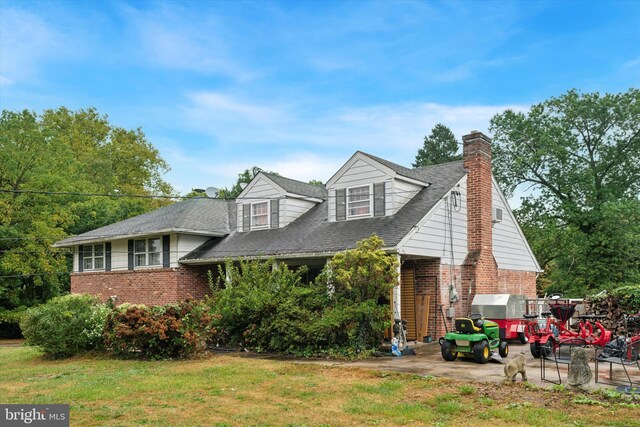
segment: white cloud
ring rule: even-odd
[[[0,76],[0,86],[6,86],[10,85],[14,83],[12,80],[7,78],[3,76]]]
[[[345,107],[336,110],[316,111],[312,117],[299,105],[280,105],[269,108],[265,103],[251,102],[239,96],[208,92],[187,95],[189,102],[182,110],[183,120],[189,130],[203,132],[205,136],[198,148],[199,156],[191,156],[190,171],[199,170],[214,186],[231,185],[240,172],[255,165],[267,170],[276,171],[284,176],[305,181],[312,179],[327,180],[356,150],[363,150],[409,167],[425,137],[438,122],[450,127],[458,139],[475,129],[486,133],[492,117],[508,108],[520,111],[528,110],[528,106],[510,105],[465,105],[459,106],[411,102],[362,107]]]
[[[234,116],[243,120],[248,120],[252,122],[273,122],[280,116],[280,112],[275,108],[257,105],[235,99],[234,97],[214,92],[198,92],[187,96],[192,102],[196,109],[191,112],[198,114],[210,115],[209,120],[214,119],[214,116]]]
[[[136,46],[143,60],[157,66],[195,71],[205,73],[218,73],[242,81],[253,78],[254,74],[241,66],[229,51],[229,41],[224,21],[211,14],[198,15],[195,11],[170,4],[164,4],[160,7],[142,11],[133,7],[123,6],[120,9],[130,26],[134,39],[140,44]]]
[[[30,79],[36,75],[41,62],[45,59],[66,57],[73,53],[74,45],[70,39],[39,16],[24,11],[7,8],[3,8],[0,18],[0,47],[1,57],[0,64],[1,84],[6,85]]]

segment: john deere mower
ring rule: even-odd
[[[477,363],[483,364],[487,363],[490,359],[500,361],[508,355],[509,350],[507,342],[500,340],[499,325],[495,322],[483,319],[480,314],[473,314],[467,318],[455,318],[455,331],[446,333],[445,337],[440,339],[442,357],[447,361],[454,361],[460,355],[473,358]],[[497,348],[499,355],[494,352]]]

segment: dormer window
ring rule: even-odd
[[[370,216],[372,209],[371,185],[364,185],[366,186],[353,187],[347,189],[347,218]]]
[[[251,229],[269,228],[269,201],[263,202],[257,202],[251,204]]]

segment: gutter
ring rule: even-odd
[[[200,265],[214,263],[219,263],[231,259],[235,260],[239,259],[246,260],[255,260],[275,258],[276,259],[290,259],[313,258],[327,258],[332,257],[338,253],[345,251],[343,250],[339,250],[337,251],[311,252],[312,253],[299,253],[263,255],[235,256],[231,256],[220,258],[205,258],[178,260],[179,264],[192,265]],[[398,254],[397,247],[387,247],[381,249],[390,255]]]
[[[80,244],[104,242],[104,241],[123,240],[137,237],[153,235],[157,234],[176,233],[195,235],[201,235],[211,237],[223,237],[228,235],[228,232],[223,233],[219,233],[208,231],[202,231],[189,229],[173,228],[167,228],[169,229],[152,230],[120,235],[111,235],[89,236],[84,237],[78,236],[64,239],[53,244],[52,247],[72,247]]]

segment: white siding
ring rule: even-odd
[[[357,186],[386,181],[390,177],[380,170],[361,159],[355,161],[353,165],[340,176],[332,186],[333,189]]]
[[[513,215],[495,182],[493,182],[493,190],[492,195],[494,208],[498,208],[502,209],[503,220],[493,225],[493,253],[499,269],[505,269],[531,271],[538,271],[537,264],[527,245],[526,241],[521,233]]]
[[[392,209],[393,215],[399,210],[420,191],[423,187],[397,179],[395,179],[393,192],[391,198],[387,194],[388,200],[392,201]]]
[[[331,222],[335,222],[336,220],[336,193],[335,189],[328,189],[327,194],[328,199],[328,203],[327,203],[329,211],[328,212],[328,221]]]
[[[281,227],[285,226],[294,221],[313,207],[316,203],[309,201],[291,198],[286,198],[288,199],[283,200],[280,206],[280,225]]]
[[[442,199],[430,212],[418,229],[409,239],[403,242],[399,250],[404,254],[442,258],[442,264],[450,264],[450,235],[446,217],[446,202]],[[466,189],[466,176],[460,182],[461,204],[459,211],[453,210],[452,219],[454,264],[458,265],[462,263],[467,254]]]
[[[210,238],[209,236],[203,236],[183,234],[170,234],[170,267],[175,268],[179,267],[178,259],[195,249]],[[128,270],[128,239],[111,240],[111,271]],[[73,271],[78,273],[78,245],[74,250]],[[160,237],[163,235],[153,235],[149,237]],[[137,239],[145,238],[141,236]]]
[[[171,267],[179,267],[178,259],[184,256],[198,247],[209,239],[209,236],[204,236],[184,234],[173,234],[171,237]],[[177,245],[173,243],[177,239]]]
[[[282,191],[260,175],[252,184],[248,191],[243,195],[241,200],[246,198],[249,199],[265,199],[276,198],[282,196]]]
[[[382,182],[386,182],[385,189],[385,214],[389,215],[394,213],[394,189],[393,180],[389,175],[361,159],[357,159],[333,184],[328,190],[328,210],[328,221],[333,222],[337,219],[335,218],[336,202],[336,189],[341,189],[351,187],[368,185]]]
[[[237,206],[237,231],[243,231],[243,204],[247,204],[264,200],[273,199],[277,199],[284,196],[284,194],[279,188],[274,186],[272,183],[261,176],[260,176],[251,183],[245,194],[236,200]],[[279,216],[281,222],[283,219],[282,211]],[[284,208],[280,203],[280,209]]]

